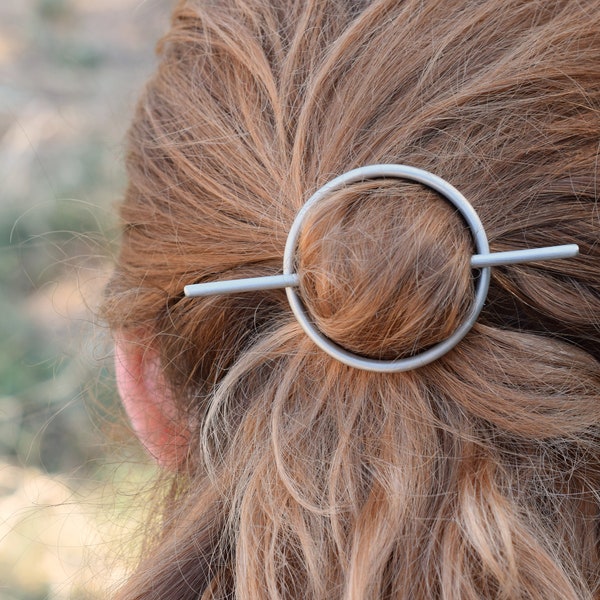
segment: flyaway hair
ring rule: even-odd
[[[600,598],[600,91],[600,3],[596,0],[373,0],[185,0],[176,5],[170,30],[159,45],[160,64],[140,100],[128,138],[128,188],[122,208],[123,242],[115,273],[105,295],[104,314],[113,329],[141,335],[139,342],[156,352],[190,440],[158,532],[117,599],[360,600],[588,600]],[[313,192],[338,174],[372,163],[406,163],[434,173],[458,188],[479,213],[494,252],[571,243],[581,247],[577,259],[494,268],[487,302],[474,328],[451,352],[427,366],[405,373],[371,373],[344,366],[318,349],[298,327],[281,289],[190,300],[182,295],[186,283],[279,274],[286,236],[296,213]],[[432,191],[410,181],[380,180],[353,184],[331,194],[309,214],[298,243],[299,295],[321,331],[341,346],[363,356],[390,359],[413,355],[446,338],[463,320],[473,299],[472,239],[460,215]]]

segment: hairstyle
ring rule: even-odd
[[[156,354],[190,440],[158,533],[118,598],[361,599],[588,599],[600,597],[600,259],[598,189],[600,156],[600,4],[595,0],[454,0],[300,0],[183,0],[175,9],[170,30],[159,45],[160,63],[141,98],[128,140],[129,184],[121,211],[124,233],[119,259],[103,308],[113,330],[134,332]],[[429,170],[456,186],[479,212],[493,251],[577,242],[581,253],[577,259],[495,268],[486,306],[472,331],[447,355],[427,366],[401,374],[369,373],[342,365],[315,347],[294,320],[282,289],[191,300],[182,296],[185,283],[280,273],[284,244],[291,222],[306,199],[326,181],[352,168],[373,163],[403,163]],[[449,204],[418,183],[386,180],[358,183],[332,193],[311,212],[298,243],[299,293],[320,330],[340,345],[362,355],[389,359],[412,355],[446,338],[460,323],[472,303],[473,275],[468,263],[474,247],[467,227]]]

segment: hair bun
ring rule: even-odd
[[[304,224],[298,245],[298,271],[301,276],[301,297],[317,327],[330,339],[351,352],[373,358],[390,360],[412,356],[447,338],[460,325],[471,305],[473,297],[473,281],[469,262],[473,244],[467,227],[453,206],[434,192],[419,184],[389,180],[358,183],[334,192],[312,209]]]

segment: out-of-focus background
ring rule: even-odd
[[[94,315],[117,242],[114,208],[124,190],[123,139],[139,90],[154,66],[154,44],[168,26],[169,0],[0,0],[0,600],[107,598],[107,588],[123,576],[118,556],[127,553],[122,540],[136,540],[128,531],[139,523],[137,491],[151,475],[150,469],[118,425],[122,418],[115,396],[109,336]]]

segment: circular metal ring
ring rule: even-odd
[[[312,195],[298,213],[291,227],[286,243],[283,261],[283,275],[292,275],[294,271],[294,257],[303,221],[311,208],[329,193],[351,183],[373,179],[392,178],[416,181],[436,191],[456,207],[470,228],[478,254],[489,254],[489,244],[482,224],[475,210],[459,191],[443,179],[427,171],[406,165],[387,164],[365,166],[349,171],[331,180]],[[453,348],[468,332],[476,321],[485,303],[490,282],[491,267],[482,267],[476,285],[475,300],[471,309],[465,320],[449,338],[416,355],[398,360],[382,360],[366,358],[346,350],[322,334],[311,320],[294,287],[286,287],[286,292],[291,309],[302,328],[312,341],[327,354],[347,365],[360,369],[378,372],[400,372],[419,368],[436,360]]]

